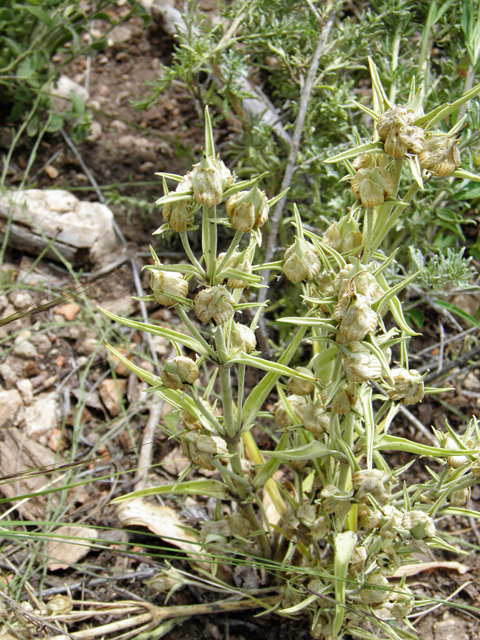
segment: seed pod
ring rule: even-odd
[[[322,241],[335,250],[341,253],[351,252],[362,245],[362,235],[360,231],[358,222],[349,216],[345,216],[338,221],[332,224],[323,235]]]
[[[385,603],[384,605],[396,619],[402,619],[409,615],[413,609],[415,601],[412,592],[406,587],[397,587],[390,593],[390,600],[394,601],[391,603]]]
[[[343,356],[343,361],[346,377],[350,382],[359,383],[367,382],[375,379],[381,376],[382,372],[382,367],[378,358],[359,342],[353,342],[348,344],[348,348],[354,354],[350,356]]]
[[[392,127],[396,122],[400,121],[403,126],[408,126],[413,124],[416,118],[415,111],[405,106],[397,106],[388,110],[379,117],[376,125],[377,131],[381,139],[385,141]]]
[[[336,519],[346,516],[352,507],[349,494],[347,492],[340,490],[333,485],[327,485],[320,493],[321,497],[324,498],[321,503],[323,508],[327,514],[335,514]]]
[[[354,577],[361,573],[365,565],[367,558],[367,550],[365,546],[357,546],[353,551],[351,556],[349,568],[351,573]]]
[[[73,607],[73,605],[71,597],[59,594],[52,597],[46,604],[46,608],[49,615],[59,616],[69,614]],[[4,639],[4,636],[0,636],[0,638]]]
[[[361,169],[368,169],[376,165],[375,158],[373,154],[363,154],[354,159],[352,163],[353,168],[357,171]]]
[[[233,304],[235,304],[235,300],[223,285],[218,285],[214,287],[204,289],[196,295],[194,300],[195,306],[195,311],[199,319],[203,322],[208,322],[213,319],[217,325],[223,324],[229,320],[234,314]]]
[[[184,435],[181,442],[181,448],[184,455],[195,464],[206,469],[214,471],[215,467],[211,463],[212,456],[217,453],[217,446],[214,440],[209,436],[204,435],[194,431]]]
[[[408,152],[418,154],[422,151],[424,144],[424,131],[420,127],[410,126],[406,126],[400,121],[396,121],[391,127],[384,144],[384,149],[385,153],[395,158],[403,157]]]
[[[210,208],[221,203],[223,194],[223,180],[221,168],[213,158],[208,157],[204,157],[200,163],[196,168],[192,176],[192,185],[194,197],[197,203]]]
[[[300,425],[303,421],[303,415],[305,410],[306,402],[305,398],[303,396],[291,395],[287,397],[288,403],[294,415],[297,419]],[[277,423],[281,428],[289,428],[292,424],[291,420],[281,400],[278,400],[273,406],[271,411],[274,415]]]
[[[402,522],[402,527],[410,532],[414,538],[419,539],[434,537],[436,534],[436,529],[432,519],[426,512],[416,510],[405,513]]]
[[[355,198],[361,200],[364,207],[373,207],[381,205],[385,199],[392,195],[394,190],[394,183],[392,178],[388,172],[382,168],[375,167],[371,169],[360,169],[353,179],[351,184],[352,192]]]
[[[227,214],[231,220],[231,223],[234,228],[245,233],[250,232],[254,226],[258,227],[262,227],[268,219],[268,214],[269,210],[268,203],[265,193],[259,190],[258,185],[254,185],[250,191],[242,191],[229,197],[226,203],[226,208]]]
[[[364,296],[357,295],[357,300],[349,306],[340,324],[339,329],[340,334],[350,341],[360,341],[364,339],[366,335],[372,333],[377,328],[377,314],[371,308],[366,301]]]
[[[384,538],[393,539],[395,538],[398,532],[402,527],[402,525],[404,514],[393,506],[387,504],[382,509],[383,513],[383,517],[380,524],[381,526],[379,532],[380,536]]]
[[[290,393],[303,396],[305,395],[309,395],[315,388],[313,383],[309,381],[297,378],[289,378],[288,384],[288,388]],[[295,367],[296,371],[311,376],[313,375],[311,371],[305,367]]]
[[[180,232],[186,231],[187,228],[192,224],[194,219],[193,210],[193,204],[187,201],[179,201],[172,209],[168,221],[170,227],[173,231]]]
[[[367,578],[365,584],[371,588],[363,588],[360,592],[360,597],[363,604],[381,604],[387,601],[391,593],[388,591],[389,583],[386,577],[378,573],[375,574],[370,574]]]
[[[180,425],[187,430],[199,430],[203,428],[201,421],[195,416],[184,409],[182,409],[179,414]],[[202,404],[204,405],[207,410],[211,411],[212,409],[211,405],[207,401],[201,400]]]
[[[449,175],[460,166],[460,156],[458,148],[459,137],[446,135],[448,136],[436,137],[430,138],[425,144],[423,151],[419,154],[420,168],[429,170],[431,173],[439,177],[444,177]]]
[[[315,436],[318,436],[329,431],[330,421],[329,416],[312,402],[308,402],[305,408],[303,419],[304,427]]]
[[[329,524],[327,518],[323,517],[320,517],[315,520],[311,529],[310,530],[310,534],[313,541],[318,541],[324,538],[330,530]]]
[[[352,477],[352,487],[355,492],[355,497],[361,502],[368,503],[368,496],[371,495],[381,506],[389,499],[389,494],[385,487],[384,480],[386,472],[376,469],[371,470],[363,470],[355,472]]]
[[[313,245],[301,238],[296,238],[295,243],[289,247],[285,253],[283,271],[285,275],[290,281],[295,282],[309,281],[315,278],[320,272],[321,268],[321,264]]]
[[[451,467],[455,469],[467,464],[468,460],[467,456],[451,456],[447,458],[447,462]],[[444,444],[444,448],[451,451],[457,451],[461,449],[457,444],[455,440],[449,436],[448,436]]]
[[[471,496],[471,487],[465,487],[465,488],[455,491],[451,494],[450,501],[451,506],[457,507],[461,507],[467,503]]]
[[[391,390],[387,390],[389,397],[394,400],[402,400],[403,404],[408,405],[415,404],[423,399],[424,395],[424,385],[422,376],[414,369],[408,371],[401,367],[392,370],[391,374],[394,381],[394,388]]]
[[[172,294],[181,297],[186,297],[188,290],[188,284],[183,275],[172,272],[156,271],[152,273],[150,285],[156,302],[162,305],[171,306],[179,303],[175,299],[170,297],[168,294]]]
[[[178,356],[172,360],[165,361],[164,367],[160,374],[162,381],[167,388],[174,389],[180,389],[186,384],[193,384],[198,378],[198,368],[195,362],[190,358],[182,356]]]
[[[257,344],[254,332],[248,327],[239,323],[233,323],[230,338],[230,347],[234,352],[241,351],[249,353],[255,349]]]
[[[232,278],[228,278],[226,283],[228,287],[236,289],[243,289],[249,286],[248,282],[244,280]],[[252,274],[252,266],[249,260],[245,259],[244,261],[239,264],[230,265],[234,268],[247,274]]]

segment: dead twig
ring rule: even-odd
[[[430,382],[446,374],[450,371],[455,368],[460,368],[467,364],[469,360],[476,356],[476,355],[480,354],[480,346],[478,346],[465,353],[461,356],[445,365],[440,372],[435,371],[428,374],[427,375],[424,380],[426,382]]]
[[[301,140],[306,114],[316,75],[322,55],[336,16],[336,12],[329,12],[328,6],[325,11],[326,18],[319,35],[316,48],[307,77],[301,94],[299,111],[291,144],[285,171],[280,189],[281,193],[290,186],[295,168],[296,160]],[[285,195],[276,205],[273,215],[270,219],[270,229],[267,240],[265,262],[267,263],[271,261],[276,250],[276,242],[278,230],[286,202]],[[266,302],[267,288],[260,289],[258,298],[259,302]],[[265,270],[262,275],[267,282],[271,270]]]

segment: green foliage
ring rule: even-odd
[[[473,288],[472,281],[477,275],[476,269],[471,265],[472,257],[464,258],[464,248],[457,252],[448,247],[445,254],[431,255],[426,264],[422,252],[414,247],[409,248],[411,257],[412,267],[412,272],[421,271],[416,284],[418,284],[427,291],[433,292],[437,293],[448,287],[453,287],[467,290]]]
[[[407,0],[370,0],[354,8],[336,4],[338,15],[323,54],[307,110],[301,143],[288,196],[287,210],[296,202],[305,224],[325,228],[352,204],[351,194],[344,188],[338,168],[321,163],[325,157],[369,139],[371,118],[359,110],[355,102],[364,103],[370,86],[366,60],[368,55],[374,60],[387,95],[395,103],[407,102],[412,75],[418,82],[424,82],[424,106],[426,113],[440,103],[453,101],[472,86],[472,69],[476,65],[478,46],[478,12],[471,1],[453,0],[443,3]],[[171,66],[163,67],[149,97],[138,103],[138,108],[147,108],[175,79],[183,81],[201,108],[206,104],[215,105],[218,119],[235,111],[242,123],[241,133],[222,143],[222,155],[241,177],[270,171],[264,183],[268,195],[278,192],[286,166],[288,145],[272,133],[271,128],[259,119],[253,122],[242,115],[239,106],[246,94],[245,77],[264,91],[272,102],[286,130],[291,134],[297,118],[306,75],[321,32],[311,8],[302,0],[237,0],[221,10],[221,19],[212,26],[191,0],[183,16],[187,27],[179,32]],[[388,243],[400,249],[397,259],[406,264],[409,259],[406,247],[416,245],[428,256],[463,244],[462,227],[468,220],[468,203],[455,198],[452,185],[446,179],[441,192],[427,182],[407,215],[400,218]],[[462,140],[462,161],[465,168],[475,171],[478,143],[478,103],[475,99],[468,108],[466,118],[471,128]],[[287,213],[280,231],[280,245],[286,244],[290,239]],[[449,123],[450,128],[456,121],[454,113]],[[442,204],[448,198],[448,211]]]

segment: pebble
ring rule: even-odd
[[[22,398],[25,405],[28,406],[32,404],[34,398],[33,391],[33,385],[31,379],[23,378],[17,381],[16,386],[21,395]]]
[[[0,390],[0,404],[1,408],[0,417],[0,428],[7,427],[17,426],[24,420],[24,406],[21,395],[17,389],[12,389],[8,390]]]
[[[31,405],[26,408],[25,413],[26,432],[28,436],[32,437],[42,444],[47,445],[48,439],[47,434],[59,425],[59,408],[56,393],[46,393],[39,395]]]
[[[31,331],[22,331],[15,340],[15,345],[13,351],[14,354],[18,356],[23,358],[32,360],[36,358],[38,354],[36,347],[27,339],[31,336]]]

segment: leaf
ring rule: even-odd
[[[312,382],[316,382],[316,377],[308,375],[276,362],[265,360],[256,356],[252,356],[243,352],[239,352],[233,357],[231,361],[247,365],[270,372],[275,372],[281,375],[283,375]]]
[[[458,307],[447,301],[440,299],[436,299],[435,301],[437,305],[446,309],[455,315],[456,315],[467,322],[473,326],[480,327],[480,323],[474,318],[469,314]]]
[[[388,576],[390,578],[402,578],[403,576],[410,577],[417,575],[418,573],[440,569],[450,569],[458,571],[462,575],[466,573],[471,569],[468,566],[455,561],[439,561],[437,562],[425,562],[409,564],[404,565],[398,568],[393,574]]]
[[[320,457],[331,456],[337,459],[342,459],[346,458],[343,454],[330,448],[316,440],[315,440],[310,443],[297,448],[291,449],[288,451],[262,451],[262,455],[273,457],[283,461],[302,460],[312,460]]]
[[[402,451],[412,453],[423,456],[448,457],[458,455],[476,455],[477,451],[475,449],[451,450],[419,444],[409,440],[399,437],[383,434],[374,441],[374,450],[393,451]]]
[[[139,498],[147,496],[158,495],[194,495],[207,496],[222,499],[232,499],[224,483],[214,480],[201,480],[197,481],[182,482],[177,484],[148,488],[115,498],[111,503],[115,504],[135,498]]]
[[[164,337],[173,342],[177,342],[200,354],[211,357],[215,357],[215,354],[212,349],[207,350],[202,344],[193,338],[172,330],[166,328],[145,323],[118,316],[100,307],[97,308],[109,318],[123,325],[137,330]]]
[[[322,326],[330,329],[334,328],[337,324],[337,322],[333,320],[313,317],[306,317],[302,318],[294,317],[288,317],[284,318],[278,318],[276,322],[282,322],[299,325],[310,326]]]
[[[335,616],[332,625],[332,635],[335,636],[339,633],[343,623],[345,615],[345,596],[346,582],[348,567],[357,539],[356,535],[351,531],[347,531],[336,534],[334,546],[335,550],[334,565],[334,573],[337,579],[335,582],[335,599],[336,603],[335,610]]]
[[[359,155],[366,154],[370,152],[383,151],[383,144],[379,142],[371,142],[359,146],[326,159],[322,161],[327,164],[332,163],[341,162],[341,161],[355,157]]]
[[[117,506],[115,511],[117,516],[123,525],[130,526],[136,525],[145,527],[162,538],[191,555],[198,555],[200,550],[195,536],[184,528],[183,524],[179,519],[175,511],[170,507],[150,503],[140,498],[136,498],[122,503]]]
[[[250,394],[244,403],[242,413],[242,421],[245,428],[255,421],[257,415],[263,403],[268,396],[271,390],[278,380],[281,374],[270,371],[260,382]],[[288,364],[297,351],[308,327],[301,327],[298,331],[287,348],[279,359],[277,364]]]
[[[48,557],[47,566],[50,571],[54,571],[60,569],[67,569],[87,555],[91,547],[91,542],[97,539],[98,535],[96,530],[92,528],[72,525],[66,525],[58,528],[52,532],[52,536],[62,536],[50,538],[47,543],[47,553]]]

